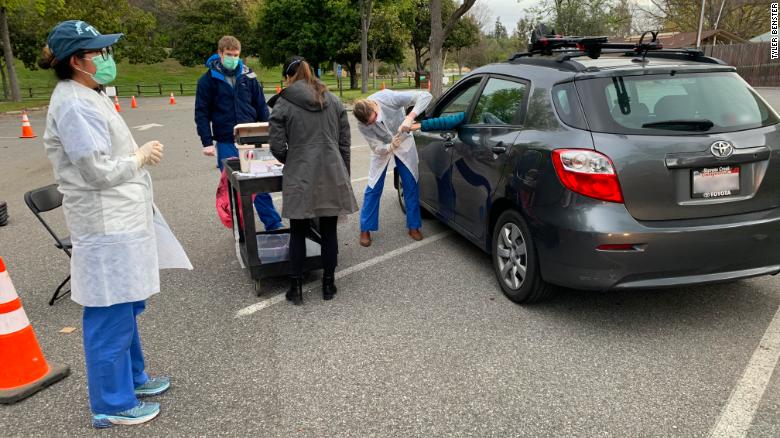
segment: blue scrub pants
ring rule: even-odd
[[[84,307],[83,318],[83,338],[86,362],[88,390],[91,409],[94,414],[114,414],[135,407],[139,402],[134,393],[134,388],[144,384],[148,380],[136,322],[136,318],[145,308],[144,300],[105,307]]]
[[[254,205],[260,219],[264,225],[266,230],[270,231],[282,228],[282,220],[275,208],[271,196],[267,193],[257,193],[254,200]],[[238,151],[234,143],[216,143],[218,165],[220,172],[223,170],[223,160],[232,157],[238,157]]]
[[[413,175],[400,159],[395,156],[396,171],[399,172],[404,191],[404,199],[406,208],[407,228],[412,229],[417,229],[421,228],[421,218],[420,214],[418,185]],[[380,201],[382,195],[387,168],[386,166],[374,187],[366,187],[360,220],[361,232],[378,230]]]

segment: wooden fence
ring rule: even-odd
[[[776,59],[772,60],[770,54],[770,42],[763,42],[761,43],[753,43],[726,45],[705,46],[704,49],[706,55],[721,59],[728,64],[736,67],[739,74],[749,83],[753,86],[776,87],[780,87],[780,60]]]

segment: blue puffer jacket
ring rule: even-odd
[[[226,72],[221,63],[219,55],[215,54],[207,60],[206,65],[209,69],[198,81],[195,105],[195,120],[198,134],[204,147],[212,145],[214,141],[228,143],[233,142],[233,128],[236,124],[268,121],[269,112],[263,92],[255,73],[240,61],[234,72],[238,72],[234,88],[226,77]]]
[[[444,131],[453,130],[463,123],[465,120],[465,112],[459,112],[436,118],[424,119],[421,123],[421,130],[425,132],[428,131]]]

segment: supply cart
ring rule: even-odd
[[[223,161],[227,173],[233,223],[233,233],[236,240],[237,257],[241,266],[248,269],[257,295],[261,294],[261,279],[270,277],[285,276],[291,274],[291,266],[289,258],[289,243],[290,229],[286,228],[270,231],[256,232],[255,215],[252,199],[252,194],[282,192],[282,176],[258,176],[241,171],[241,164],[239,158],[229,158]],[[306,257],[304,267],[304,272],[321,269],[322,265],[320,250],[321,238],[316,221],[312,220],[306,238]],[[259,147],[268,141],[267,128],[264,133],[258,133],[254,126],[268,124],[247,124],[236,126],[236,143],[246,144],[250,141]],[[243,221],[239,220],[238,206],[240,200]]]

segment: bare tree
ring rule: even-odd
[[[373,1],[371,0],[360,0],[361,35],[361,92],[365,94],[368,92],[368,77],[369,73],[368,54],[368,39],[371,21],[371,16]]]
[[[20,91],[15,66],[13,52],[10,39],[7,19],[8,11],[6,5],[3,3],[14,3],[12,2],[4,2],[0,4],[0,37],[2,40],[3,51],[6,67],[8,71],[8,76],[10,83],[12,101],[16,102],[21,101]]]
[[[431,33],[430,40],[431,70],[429,79],[431,82],[431,92],[435,97],[439,97],[442,93],[443,62],[442,51],[443,43],[452,31],[460,18],[475,4],[476,0],[464,0],[460,5],[447,20],[446,25],[443,25],[441,13],[442,7],[441,0],[431,0],[430,4],[431,16]]]
[[[715,28],[715,23],[719,22],[717,28],[727,31],[746,39],[756,35],[758,29],[767,29],[769,25],[769,17],[765,3],[761,0],[717,0],[706,2],[704,10],[704,19],[703,26],[706,31]],[[651,0],[653,7],[649,8],[642,8],[642,12],[653,18],[657,27],[667,31],[692,32],[697,30],[701,11],[701,1],[681,0]]]

